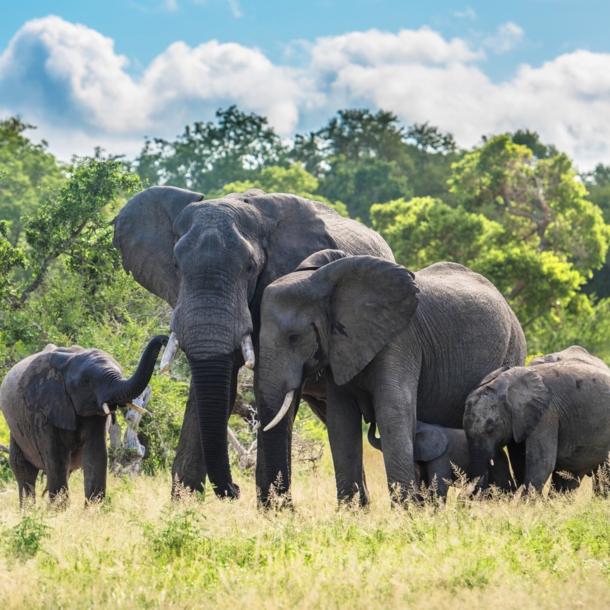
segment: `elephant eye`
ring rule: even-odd
[[[247,275],[252,275],[255,269],[255,267],[253,263],[251,263],[247,266],[246,271]]]
[[[291,346],[294,346],[298,341],[300,337],[301,336],[297,333],[291,333],[288,338],[288,340]]]

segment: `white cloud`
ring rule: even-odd
[[[170,11],[176,11],[178,8],[177,0],[164,0],[164,4],[167,10]]]
[[[495,35],[485,38],[484,44],[498,54],[504,53],[517,47],[523,38],[524,32],[522,28],[513,22],[506,22],[498,27]]]
[[[240,18],[244,15],[240,8],[238,0],[228,0],[230,9],[232,13],[235,18]]]
[[[135,154],[141,149],[143,135],[173,137],[194,120],[210,120],[217,108],[236,103],[241,109],[264,114],[283,136],[320,126],[338,109],[352,106],[393,110],[405,124],[428,121],[455,135],[460,146],[477,144],[481,135],[525,128],[539,131],[544,141],[552,143],[575,158],[584,169],[598,162],[610,163],[610,55],[580,50],[560,56],[537,67],[522,65],[513,78],[495,84],[483,71],[485,53],[458,38],[448,40],[428,28],[390,33],[373,30],[326,37],[299,47],[300,66],[274,64],[259,49],[211,40],[192,48],[180,41],[173,44],[151,62],[137,79],[127,73],[127,59],[115,52],[112,40],[82,25],[74,25],[54,16],[25,23],[0,57],[0,117],[16,113],[40,127],[38,133],[49,141],[54,152],[67,159],[72,153],[89,154],[97,143],[113,153]]]
[[[454,16],[458,18],[469,19],[473,21],[476,19],[476,12],[470,6],[463,11],[457,11],[453,13]]]

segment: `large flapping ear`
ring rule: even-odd
[[[519,443],[529,436],[544,414],[549,408],[552,396],[551,390],[536,370],[525,367],[519,367],[512,376],[508,384],[506,396],[512,419],[512,428],[514,440]]]
[[[336,260],[350,256],[342,250],[325,249],[315,253],[308,257],[298,265],[295,271],[316,270]]]
[[[439,457],[446,449],[448,444],[448,440],[444,431],[441,427],[418,421],[417,425],[414,449],[414,460],[417,461],[429,462]]]
[[[76,430],[76,412],[70,397],[67,391],[62,373],[58,364],[63,363],[71,354],[45,350],[42,354],[35,358],[25,371],[19,383],[19,387],[27,409],[35,413],[40,412],[45,414],[47,423],[61,429]]]
[[[387,343],[408,326],[414,315],[417,307],[419,290],[415,284],[414,275],[406,268],[384,259],[370,256],[353,256],[329,263],[311,275],[310,281],[319,286],[323,293],[330,296],[331,321],[330,354],[330,364],[336,384],[344,385],[364,368]]]
[[[321,250],[336,248],[336,243],[330,235],[324,222],[315,205],[308,199],[287,194],[277,193],[246,198],[244,201],[256,207],[263,215],[268,222],[269,232],[267,236],[266,254],[267,258],[265,269],[258,280],[262,289],[279,278],[295,270],[310,255]]]
[[[127,272],[131,272],[135,280],[149,291],[162,298],[175,308],[179,290],[179,279],[174,266],[173,252],[176,240],[173,228],[174,219],[191,203],[203,200],[202,194],[174,187],[150,187],[136,195],[128,202],[113,221],[115,227],[113,244],[121,252],[123,265]]]

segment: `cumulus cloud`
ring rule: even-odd
[[[508,22],[499,26],[495,35],[486,37],[484,41],[484,45],[492,49],[494,53],[500,54],[511,50],[518,46],[524,36],[524,32],[522,28],[513,22]]]
[[[98,143],[111,152],[135,155],[141,147],[143,135],[172,137],[181,132],[187,122],[212,119],[214,110],[234,103],[244,110],[262,113],[283,136],[320,126],[339,108],[358,106],[391,110],[406,124],[428,121],[455,135],[460,146],[474,146],[482,135],[524,128],[538,130],[544,140],[571,154],[585,169],[598,161],[610,163],[610,55],[580,50],[560,56],[537,67],[522,65],[511,80],[493,83],[484,71],[485,52],[458,38],[448,40],[428,28],[390,33],[373,30],[326,37],[299,46],[299,65],[280,65],[269,60],[259,49],[212,40],[193,47],[177,41],[154,59],[137,79],[128,73],[128,60],[115,52],[112,40],[89,28],[53,16],[25,23],[0,57],[0,116],[18,113],[27,121],[40,125],[39,132],[62,157],[91,152]],[[498,30],[499,42],[484,48],[505,49],[524,35],[516,24],[505,24]]]

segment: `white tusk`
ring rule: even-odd
[[[253,369],[255,364],[255,356],[254,349],[251,337],[249,334],[243,337],[241,345],[242,349],[242,353],[245,361],[245,367],[249,369]]]
[[[160,372],[164,372],[168,369],[176,354],[179,348],[179,344],[175,333],[171,332],[169,340],[166,346],[161,360],[160,367]]]
[[[263,431],[267,431],[271,429],[277,425],[286,414],[289,409],[293,399],[294,394],[294,390],[292,390],[286,394],[284,401],[281,408],[273,420],[265,427]]]
[[[127,406],[137,412],[142,414],[146,414],[151,415],[151,414],[148,410],[141,406],[136,404],[135,402],[130,402],[132,403],[127,403]]]
[[[105,401],[102,405],[102,408],[104,412],[106,415],[110,414],[110,410],[108,405]]]
[[[253,428],[253,431],[256,431],[261,428],[262,425],[260,421],[258,421]]]

